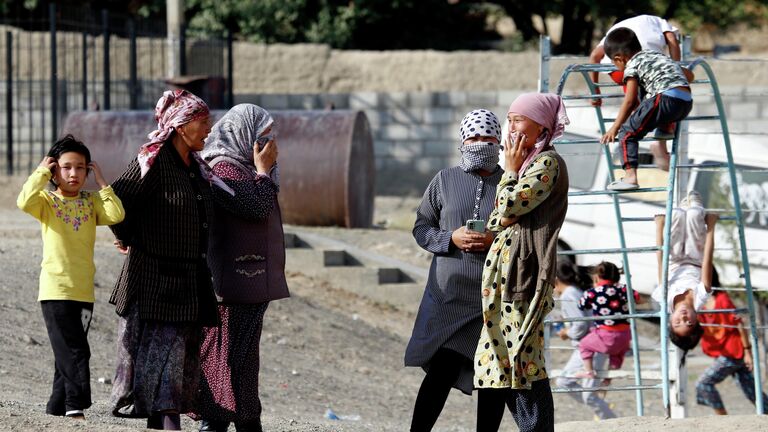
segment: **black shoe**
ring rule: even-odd
[[[251,421],[243,423],[235,422],[235,426],[236,432],[263,432],[262,426],[259,419],[254,421]]]
[[[261,425],[261,420],[253,420],[255,421],[250,421],[246,423],[241,423],[235,422],[235,430],[238,432],[262,432]]]
[[[162,419],[159,413],[152,413],[147,419],[147,424],[146,428],[148,429],[157,430],[162,430],[163,428]]]
[[[201,423],[199,431],[202,432],[226,432],[229,426],[229,422],[223,421],[213,421],[203,419],[205,420],[201,420]]]

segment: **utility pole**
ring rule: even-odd
[[[168,54],[167,65],[167,78],[172,78],[182,75],[181,64],[181,58],[180,43],[182,28],[184,24],[184,0],[166,0],[167,34]]]

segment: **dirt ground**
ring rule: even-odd
[[[413,403],[423,376],[422,370],[403,367],[403,355],[414,318],[412,313],[362,298],[302,274],[298,268],[287,270],[292,298],[272,303],[266,315],[262,346],[260,394],[264,408],[263,421],[265,431],[332,431],[393,432],[408,430]],[[15,199],[21,179],[0,179],[0,397],[0,423],[4,430],[37,431],[115,431],[142,430],[144,421],[111,418],[107,404],[114,367],[116,315],[107,300],[123,259],[111,246],[111,233],[105,229],[98,230],[96,250],[96,305],[89,339],[92,351],[91,366],[94,406],[87,411],[87,422],[78,422],[43,414],[52,376],[52,354],[36,299],[41,247],[38,223],[15,208]],[[709,410],[697,406],[689,395],[691,419],[664,420],[658,391],[645,392],[645,417],[636,417],[635,392],[617,392],[607,395],[621,418],[602,422],[593,421],[592,414],[566,395],[555,394],[556,431],[655,431],[668,428],[681,431],[716,430],[768,430],[768,418],[751,415],[754,409],[730,380],[719,387],[731,415],[725,418],[712,417]],[[418,199],[378,198],[375,220],[380,227],[367,230],[315,229],[326,236],[419,265],[428,265],[429,256],[421,251],[410,236],[410,226]],[[474,431],[475,399],[453,391],[434,431]],[[707,359],[699,353],[691,358],[690,378],[692,383],[707,364]],[[645,323],[640,325],[644,345],[658,345],[655,326]],[[568,352],[552,352],[552,365],[564,365]],[[658,357],[643,355],[643,367],[658,367]],[[510,415],[506,415],[501,430],[516,430]],[[329,420],[324,417],[328,409],[347,420]],[[183,430],[196,430],[197,425],[185,417]],[[624,368],[631,368],[632,360],[628,359]]]

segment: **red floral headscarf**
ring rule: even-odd
[[[148,134],[149,141],[142,146],[137,157],[141,170],[141,176],[144,177],[149,170],[160,150],[175,128],[199,119],[209,116],[209,108],[202,99],[185,90],[169,90],[164,93],[157,103],[155,109],[155,118],[158,123],[157,129]],[[192,154],[199,159],[198,155]]]

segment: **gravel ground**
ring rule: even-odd
[[[263,422],[266,431],[405,431],[408,427],[412,408],[423,374],[420,370],[402,367],[402,358],[414,318],[412,313],[363,298],[302,274],[298,269],[289,269],[288,278],[293,297],[273,303],[267,311],[262,343],[261,394],[264,407]],[[116,315],[107,300],[123,259],[111,246],[111,233],[106,229],[98,230],[96,252],[96,305],[89,339],[92,351],[91,366],[94,406],[88,410],[85,423],[44,415],[53,369],[52,354],[36,299],[41,246],[38,224],[13,206],[22,179],[0,179],[0,362],[0,424],[5,430],[98,431],[142,430],[144,421],[110,417],[107,403],[114,366]],[[694,432],[705,426],[713,430],[768,430],[766,418],[749,415],[755,411],[731,381],[720,386],[730,413],[742,415],[725,418],[707,417],[711,411],[694,405],[690,409],[692,420],[663,420],[659,392],[646,392],[646,417],[635,418],[634,392],[617,392],[608,395],[619,415],[627,417],[599,423],[592,421],[592,415],[566,395],[555,395],[557,431],[648,431],[666,428]],[[417,199],[377,198],[376,221],[380,228],[365,230],[315,228],[316,232],[379,253],[426,266],[430,257],[420,252],[409,233]],[[452,392],[434,431],[474,431],[475,398]],[[690,380],[694,380],[709,362],[700,355],[691,359]],[[644,338],[650,346],[657,343],[656,327],[646,323],[640,325]],[[563,364],[568,353],[555,350],[552,355],[553,364]],[[328,420],[323,417],[329,408],[348,420]],[[658,357],[643,357],[644,368],[658,364]],[[503,430],[516,430],[508,414],[502,426]],[[196,423],[184,418],[183,430],[196,430]],[[629,358],[624,368],[632,367]]]

